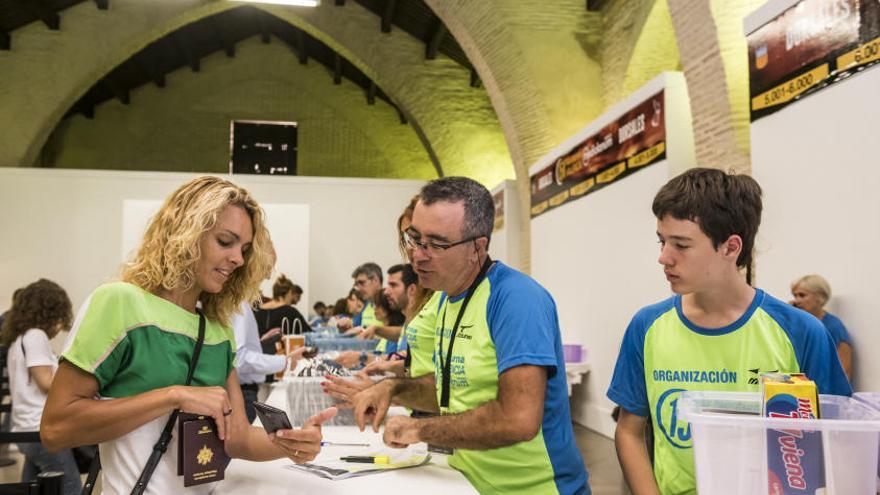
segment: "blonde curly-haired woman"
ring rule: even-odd
[[[184,184],[168,198],[151,221],[135,257],[123,268],[121,281],[97,287],[79,311],[46,403],[40,431],[44,444],[51,450],[98,443],[103,466],[103,494],[130,494],[167,420],[174,409],[214,418],[227,455],[257,461],[287,456],[297,463],[312,460],[320,450],[320,424],[335,414],[333,408],[319,413],[298,430],[282,430],[270,437],[260,428],[251,427],[246,420],[240,386],[233,365],[235,346],[229,322],[244,300],[256,300],[260,282],[270,274],[275,257],[262,209],[245,189],[218,177],[201,177]],[[185,493],[182,478],[177,476],[177,436],[151,476],[145,494]],[[184,386],[195,348],[200,322],[199,306],[204,318],[204,340],[190,386]],[[216,482],[187,488],[187,494],[210,493]]]

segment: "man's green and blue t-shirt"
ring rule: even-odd
[[[759,391],[758,373],[773,371],[804,373],[816,382],[821,394],[851,395],[852,391],[843,372],[832,341],[822,324],[813,316],[756,289],[753,303],[738,320],[723,328],[706,330],[688,320],[682,311],[680,295],[642,309],[634,317],[626,330],[610,387],[607,394],[610,399],[632,414],[644,417],[651,416],[654,435],[654,474],[662,494],[693,494],[696,488],[690,426],[678,416],[677,399],[683,391]]]
[[[185,384],[198,333],[199,317],[166,300],[128,283],[118,282],[101,286],[94,291],[80,310],[67,341],[62,359],[96,377],[100,398],[109,400],[129,397],[163,387]],[[168,418],[167,414],[155,419],[118,438],[100,444],[104,494],[128,494],[135,484]],[[207,320],[204,342],[192,381],[193,386],[224,386],[233,369],[235,346],[232,328]],[[151,479],[146,494],[184,493],[182,478],[177,476],[177,447],[170,449],[162,458]],[[214,483],[185,489],[191,495],[211,492]]]
[[[522,365],[542,366],[547,370],[547,384],[543,400],[543,415],[541,428],[535,438],[506,447],[488,450],[456,449],[448,464],[463,472],[470,482],[482,493],[527,494],[590,494],[585,466],[574,440],[568,401],[565,367],[556,307],[551,295],[531,278],[497,261],[475,290],[462,318],[455,338],[451,360],[450,395],[449,407],[441,408],[441,414],[455,414],[474,409],[497,398],[500,375],[511,368]],[[446,361],[451,331],[466,293],[451,298],[442,295],[439,303],[435,338],[438,350]],[[438,404],[440,400],[442,384],[441,360],[434,354]]]

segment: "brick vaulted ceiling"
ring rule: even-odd
[[[63,114],[65,118],[79,113],[90,119],[100,118],[100,104],[116,99],[125,105],[138,104],[132,96],[137,88],[151,84],[163,89],[167,83],[166,74],[187,67],[194,72],[199,72],[201,59],[219,51],[234,58],[237,44],[256,35],[266,44],[276,40],[288,47],[292,55],[303,65],[312,61],[325,67],[329,72],[328,84],[339,84],[344,78],[362,88],[365,104],[372,105],[378,99],[390,105],[397,111],[401,124],[412,126],[421,139],[439,175],[444,174],[440,160],[432,148],[431,140],[420,127],[416,116],[392,97],[358,66],[328,44],[288,21],[259,8],[242,4],[201,18],[172,30],[131,55],[94,82]],[[425,61],[444,56],[463,68],[462,86],[482,92],[480,79],[461,48],[440,20],[422,0],[393,1],[389,0],[348,0],[374,14],[376,25],[375,36],[379,37],[393,28],[401,30],[423,43]],[[42,24],[47,31],[64,34],[66,10],[79,4],[93,4],[93,9],[113,16],[113,0],[0,0],[0,52],[17,50],[17,30],[31,24]],[[345,0],[332,0],[336,7],[345,7]]]

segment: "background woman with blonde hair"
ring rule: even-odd
[[[268,460],[287,456],[297,463],[312,460],[320,449],[320,424],[336,413],[330,408],[309,419],[300,430],[282,430],[270,438],[263,430],[247,424],[240,387],[233,365],[234,347],[230,319],[244,301],[257,299],[259,283],[269,275],[273,261],[271,242],[262,210],[247,191],[221,178],[201,177],[184,184],[167,199],[150,223],[134,259],[123,268],[122,281],[97,287],[78,313],[45,407],[41,429],[42,442],[50,449],[99,443],[103,472],[103,494],[129,494],[142,472],[153,447],[173,410],[180,410],[213,418],[227,455],[252,460]],[[183,493],[183,479],[177,476],[177,447],[173,441],[170,450],[162,457],[147,486],[147,494]],[[201,325],[205,335],[190,387],[185,384]],[[208,493],[214,488],[213,483],[187,488],[187,494]]]
[[[840,319],[824,309],[831,296],[831,288],[827,281],[819,275],[811,274],[802,277],[791,284],[791,291],[794,298],[791,303],[795,306],[814,315],[823,323],[833,339],[842,366],[848,379],[852,384],[852,358],[853,348],[851,338],[846,328]]]

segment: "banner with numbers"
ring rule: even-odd
[[[502,189],[497,192],[493,195],[494,207],[495,205],[494,220],[493,233],[496,232],[504,227],[504,197],[505,191],[503,187]]]
[[[535,217],[547,211],[599,189],[641,168],[665,158],[666,144],[664,105],[664,92],[660,91],[593,135],[587,138],[549,165],[531,176],[531,218]]]
[[[802,97],[846,78],[880,61],[880,3],[876,0],[803,0],[747,36],[749,63],[751,120],[754,121],[781,109]]]

